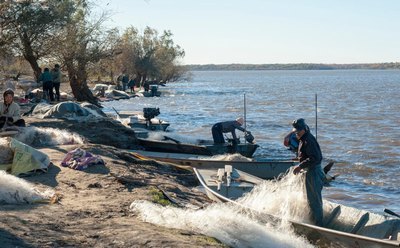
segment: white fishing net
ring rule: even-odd
[[[49,200],[54,194],[54,191],[50,190],[51,189],[42,192],[35,188],[32,184],[25,180],[9,174],[5,172],[0,170],[0,204],[18,204],[35,203]]]

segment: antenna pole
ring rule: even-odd
[[[317,105],[318,107],[317,102],[317,92],[315,95],[315,137],[317,141],[317,134],[318,126],[318,122],[317,119],[318,121],[317,111],[318,113],[317,108],[318,108]]]
[[[246,113],[246,93],[244,93],[244,128],[247,132],[247,128]],[[246,145],[246,137],[244,140],[244,141]]]

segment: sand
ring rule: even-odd
[[[51,147],[35,147],[49,155],[52,163],[47,173],[41,174],[36,174],[23,178],[33,183],[40,189],[54,189],[58,197],[54,204],[45,204],[0,205],[0,237],[1,247],[225,247],[218,240],[188,231],[167,228],[143,222],[140,217],[129,211],[130,204],[135,200],[145,200],[154,201],[153,192],[158,192],[166,198],[180,207],[190,206],[195,208],[201,207],[210,202],[208,198],[201,192],[193,189],[198,183],[192,171],[153,161],[143,161],[137,159],[124,149],[135,149],[135,137],[130,129],[110,120],[87,123],[83,123],[54,119],[38,119],[27,116],[26,121],[30,126],[59,128],[77,133],[85,139],[85,145],[62,145]],[[83,171],[78,171],[59,165],[66,153],[76,147],[80,147],[104,159],[106,165],[98,165],[90,167]]]

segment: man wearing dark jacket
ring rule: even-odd
[[[308,127],[305,123],[304,119],[301,118],[292,122],[294,132],[299,140],[298,155],[300,163],[294,169],[294,174],[298,174],[302,170],[306,170],[306,187],[307,199],[310,210],[311,217],[317,226],[323,226],[322,189],[325,176],[321,167],[322,155],[320,147],[316,139],[310,132]]]
[[[235,131],[237,129],[243,132],[246,132],[245,128],[240,127],[244,124],[244,119],[241,117],[233,121],[230,121],[220,122],[213,125],[212,130],[213,139],[215,144],[221,144],[225,143],[225,140],[222,133],[226,133],[230,132],[232,134],[233,142],[237,144],[237,139]],[[249,134],[250,132],[247,131]]]

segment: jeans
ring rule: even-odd
[[[323,172],[320,164],[308,169],[306,173],[306,189],[308,205],[309,205],[311,218],[317,226],[323,226],[323,211],[322,194],[322,190],[324,182],[325,175]]]
[[[53,86],[55,90],[56,98],[57,101],[60,101],[60,82],[53,82]]]

